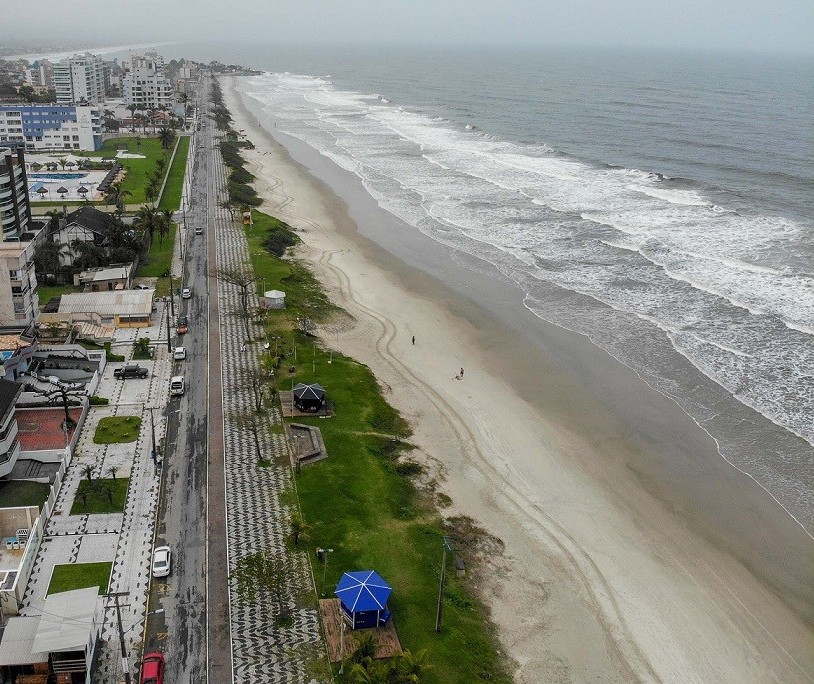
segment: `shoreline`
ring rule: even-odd
[[[747,497],[726,504],[772,524],[762,535],[748,530],[720,529],[737,523],[737,514],[721,522],[668,495],[674,484],[702,465],[715,477],[699,484],[698,503],[722,496],[714,489],[726,478],[716,451],[716,464],[700,463],[710,450],[709,440],[676,405],[669,414],[671,430],[655,442],[631,431],[617,414],[632,413],[642,425],[663,423],[668,399],[646,389],[613,410],[600,399],[643,384],[584,339],[548,324],[534,326],[533,341],[508,332],[505,321],[520,314],[508,306],[504,322],[488,307],[501,301],[475,303],[460,292],[480,277],[477,262],[455,265],[472,275],[457,291],[444,285],[447,253],[440,247],[428,262],[429,277],[383,249],[362,234],[364,225],[386,222],[392,244],[414,238],[400,232],[397,220],[371,208],[369,194],[323,162],[308,158],[308,170],[288,154],[297,144],[286,139],[287,152],[264,130],[258,130],[228,84],[223,91],[233,115],[258,149],[246,156],[259,180],[254,184],[262,198],[281,200],[267,209],[302,230],[308,257],[334,300],[357,318],[355,327],[325,331],[329,344],[369,365],[389,391],[388,399],[416,426],[415,442],[437,466],[444,490],[454,498],[453,511],[469,515],[507,545],[504,556],[494,562],[492,585],[483,588],[506,651],[518,662],[518,681],[535,681],[544,670],[552,681],[655,679],[757,679],[781,672],[788,681],[805,681],[812,664],[812,631],[738,562],[688,528],[707,528],[705,536],[734,539],[745,534],[754,546],[768,545],[795,565],[789,585],[804,581],[809,549],[795,550],[796,538],[748,484],[740,481],[727,492]],[[677,457],[699,451],[670,474],[659,452],[663,448]],[[312,177],[313,165],[333,179],[330,186]],[[409,341],[413,333],[428,358],[419,358]],[[458,365],[467,367],[464,382],[451,380]],[[753,651],[750,658],[735,655],[745,649]],[[558,350],[553,359],[544,347]],[[757,569],[771,575],[771,566]]]

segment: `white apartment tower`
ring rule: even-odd
[[[0,244],[5,241],[19,241],[23,234],[31,230],[32,219],[27,189],[27,179],[25,167],[24,152],[20,147],[14,153],[11,149],[0,147]]]
[[[85,101],[92,104],[104,103],[105,97],[104,61],[90,52],[83,55],[77,55],[54,64],[53,77],[57,103],[62,104],[70,104]]]
[[[142,110],[166,108],[171,108],[173,104],[174,89],[169,79],[162,74],[163,64],[163,59],[151,52],[146,55],[131,55],[130,65],[125,76],[122,80],[122,92],[125,102],[128,106],[132,105]]]

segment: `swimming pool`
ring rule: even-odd
[[[57,180],[76,179],[87,177],[88,173],[72,172],[64,172],[62,173],[29,173],[27,177],[34,179],[44,179]]]

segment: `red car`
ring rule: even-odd
[[[140,684],[164,684],[165,660],[163,654],[160,652],[152,652],[145,655],[142,662]]]
[[[187,316],[179,316],[178,321],[177,330],[177,334],[180,335],[187,333]]]

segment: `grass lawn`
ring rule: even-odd
[[[97,563],[63,564],[54,566],[50,583],[48,588],[47,595],[84,588],[99,587],[100,593],[107,593],[112,566],[112,562],[99,562]]]
[[[442,633],[433,632],[444,535],[451,534],[426,494],[417,490],[407,474],[410,446],[402,440],[410,435],[407,424],[382,396],[375,378],[367,367],[351,359],[314,346],[314,339],[293,330],[296,316],[306,315],[317,320],[331,309],[310,273],[295,264],[262,253],[260,227],[272,219],[256,212],[256,226],[248,233],[252,263],[267,287],[287,291],[287,310],[271,313],[269,334],[283,338],[276,342],[284,357],[278,389],[289,389],[292,382],[321,382],[337,412],[330,420],[297,417],[297,421],[320,427],[330,457],[301,470],[297,483],[300,505],[308,530],[303,546],[335,549],[327,566],[325,593],[329,596],[344,571],[374,568],[394,587],[390,602],[403,648],[415,653],[425,650],[429,669],[420,681],[435,684],[512,681],[486,613],[467,577],[455,577],[453,554],[449,554]],[[319,592],[322,588],[323,568],[310,553]],[[297,372],[290,375],[285,369],[293,363],[293,344],[298,348]]]
[[[122,184],[122,188],[133,194],[125,199],[126,204],[138,204],[146,202],[146,196],[145,191],[148,184],[148,175],[156,169],[156,160],[163,155],[169,162],[169,151],[163,149],[157,137],[150,132],[147,137],[141,137],[115,138],[106,140],[100,150],[92,153],[83,153],[84,156],[92,157],[114,157],[119,149],[127,148],[128,151],[137,154],[145,155],[146,159],[120,159],[119,163],[129,170]]]
[[[323,320],[334,308],[322,290],[314,275],[297,261],[280,259],[268,253],[262,245],[268,228],[281,224],[279,220],[256,210],[252,210],[254,225],[245,229],[250,259],[256,278],[256,291],[261,297],[263,290],[278,289],[286,292],[286,310],[269,310],[270,325],[284,327],[293,327],[291,311],[296,311],[298,315],[306,316],[316,321]]]
[[[101,418],[94,435],[94,443],[99,444],[125,443],[135,441],[138,437],[141,424],[141,418],[134,416],[114,416]]]
[[[41,508],[48,497],[50,493],[50,485],[46,483],[42,483],[29,481],[4,481],[0,483],[0,508],[26,506],[37,506]]]
[[[180,136],[176,152],[167,179],[166,185],[159,204],[159,209],[169,209],[175,211],[180,207],[181,196],[190,140],[190,136]]]
[[[38,290],[40,306],[44,306],[51,298],[65,294],[73,293],[77,293],[81,291],[80,287],[72,285],[55,285],[53,286],[39,285]]]
[[[147,259],[138,266],[136,277],[153,277],[158,278],[156,286],[156,297],[162,297],[169,293],[169,279],[163,275],[170,270],[173,248],[177,241],[177,224],[172,223],[168,234],[162,241],[160,236],[156,233]]]
[[[101,513],[113,513],[122,512],[124,508],[129,479],[125,478],[114,479],[107,479],[81,480],[69,515],[79,515]]]

